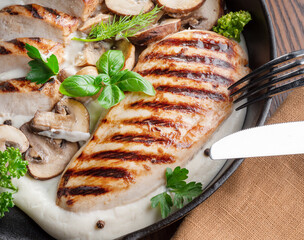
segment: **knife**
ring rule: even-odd
[[[266,156],[273,156],[295,154],[299,154],[304,153],[304,121],[297,122],[292,122],[269,125],[251,128],[234,133],[227,136],[214,143],[211,147],[209,153],[210,158],[214,160],[229,159]]]

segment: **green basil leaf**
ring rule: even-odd
[[[107,109],[117,104],[125,98],[123,91],[122,91],[115,85],[111,85],[104,87],[104,88],[99,97],[98,98],[99,103],[105,108]]]
[[[102,84],[106,85],[110,85],[111,83],[111,78],[106,74],[99,74],[95,79],[95,85],[102,85]]]
[[[123,75],[117,83],[117,86],[123,91],[139,92],[140,91],[152,96],[155,95],[155,91],[151,83],[145,79],[139,74],[135,72],[129,71],[127,73]]]
[[[31,68],[31,71],[27,74],[26,78],[32,82],[36,82],[38,84],[42,84],[48,81],[54,74],[48,67],[39,60],[33,60],[28,63]]]
[[[131,71],[128,70],[126,69],[117,73],[113,76],[111,78],[111,84],[114,84],[120,81],[122,80],[120,79],[124,79],[124,75],[129,74],[127,73]]]
[[[121,70],[123,68],[125,60],[124,56],[122,52],[123,51],[115,50],[109,50],[103,54],[98,61],[97,60],[96,66],[99,72],[99,73],[103,73],[108,75],[111,77]]]
[[[95,78],[94,76],[86,75],[75,75],[67,78],[62,82],[59,89],[61,93],[67,96],[74,97],[79,97],[92,96],[96,94],[100,91],[101,87],[100,85],[96,85],[95,82]]]

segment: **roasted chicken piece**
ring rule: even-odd
[[[79,22],[77,18],[56,10],[38,5],[34,4],[28,5],[16,5],[10,6],[0,10],[0,39],[7,40],[23,37],[38,37],[53,40],[59,42],[65,42],[67,36],[68,36],[77,29]]]
[[[82,20],[86,20],[96,9],[100,3],[100,0],[20,0],[18,3],[22,1],[22,4],[37,4],[46,7],[54,9],[82,19]],[[10,6],[14,4],[16,4],[16,1],[6,1],[6,3],[1,3],[2,8]],[[12,2],[11,4],[8,2]]]
[[[55,54],[60,64],[63,60],[64,49],[62,44],[49,40],[41,38],[18,38],[8,41],[0,41],[0,60],[1,64],[0,73],[11,71],[15,71],[21,69],[25,75],[30,69],[28,63],[31,59],[27,55],[27,51],[25,47],[26,43],[31,45],[37,48],[42,54],[46,55],[51,54]]]
[[[33,83],[28,80],[24,78],[20,78],[0,82],[0,114],[21,115],[30,116],[35,114],[37,110],[46,111],[50,111],[54,106],[58,102],[62,96],[59,92],[60,81],[53,79],[44,84],[39,84]]]
[[[121,103],[111,109],[81,153],[75,156],[63,174],[57,191],[57,204],[63,208],[73,211],[86,211],[98,209],[106,209],[132,202],[141,198],[165,183],[164,173],[167,167],[184,166],[203,145],[210,136],[231,112],[232,106],[232,101],[229,97],[228,87],[249,72],[246,55],[242,48],[235,42],[213,32],[194,30],[188,30],[171,35],[156,43],[152,44],[140,55],[138,63],[134,70],[151,82],[156,90],[156,95],[151,97],[141,93],[129,93]]]

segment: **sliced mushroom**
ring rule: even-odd
[[[104,45],[103,46],[102,42],[97,42],[95,43],[85,43],[83,50],[76,58],[75,61],[75,66],[80,66],[78,67],[87,66],[95,66],[101,55],[106,51]]]
[[[30,125],[26,122],[20,129],[26,136],[29,139],[30,145],[29,149],[25,152],[25,160],[27,160],[29,164],[28,167],[28,173],[34,178],[40,180],[46,180],[57,176],[62,173],[68,163],[78,150],[78,143],[73,143],[67,142],[64,140],[56,140],[49,138],[37,135],[32,133]]]
[[[122,51],[125,58],[125,63],[123,69],[133,70],[135,63],[135,46],[128,41],[124,39],[116,42],[113,48],[117,49],[118,50]]]
[[[207,30],[211,30],[214,25],[216,25],[218,18],[220,18],[224,13],[224,7],[223,0],[206,0],[204,4],[198,9],[192,13],[187,17],[183,19],[182,24],[187,27],[189,26],[198,29]]]
[[[83,24],[78,30],[87,34],[89,34],[93,26],[94,26],[102,22],[105,23],[106,23],[112,20],[113,18],[113,16],[112,15],[100,13],[94,17],[90,18],[86,21]]]
[[[205,1],[206,0],[156,0],[157,4],[160,6],[162,6],[164,11],[169,13],[186,14],[191,12],[199,8]]]
[[[131,42],[137,45],[144,46],[162,39],[170,34],[177,32],[178,32],[181,27],[181,20],[179,19],[166,19],[160,23],[151,27],[150,28],[143,31],[139,32],[135,35],[133,37],[129,38]]]
[[[90,123],[90,119],[89,114],[86,108],[83,104],[76,100],[68,98],[64,98],[58,103],[55,108],[55,112],[45,112],[37,111],[34,117],[31,122],[32,129],[40,135],[45,136],[56,139],[64,139],[68,141],[73,142],[85,141],[89,139],[90,135],[89,131]]]
[[[6,125],[0,125],[0,151],[5,151],[7,147],[11,147],[18,148],[22,154],[24,152],[29,148],[29,142],[25,135],[18,129],[12,126]]]
[[[116,14],[125,16],[128,15],[137,15],[141,13],[145,13],[151,11],[154,7],[154,3],[150,0],[105,0],[105,3],[108,9],[112,12]]]

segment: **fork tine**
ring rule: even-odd
[[[252,78],[265,71],[266,70],[270,69],[274,66],[285,61],[290,60],[290,59],[299,57],[304,56],[304,49],[302,50],[300,50],[289,53],[281,56],[277,58],[270,61],[256,69],[232,85],[228,88],[230,90],[234,88],[240,84]]]
[[[233,101],[236,103],[246,98],[248,98],[252,96],[258,92],[260,92],[269,87],[275,84],[300,75],[304,74],[304,68],[289,73],[279,77],[274,78],[264,84],[253,89],[248,91],[246,94],[244,94],[235,100]]]
[[[296,60],[296,61],[277,68],[270,72],[256,79],[255,79],[243,87],[232,93],[229,95],[233,96],[240,93],[261,82],[270,78],[275,75],[286,71],[287,70],[294,68],[303,64],[304,64],[304,59],[300,59],[302,60]]]
[[[258,102],[262,100],[271,98],[273,96],[290,90],[296,88],[304,86],[304,77],[301,78],[293,82],[288,83],[286,84],[272,89],[268,92],[256,98],[252,99],[244,104],[235,109],[237,110],[236,111],[246,107],[254,103]]]

